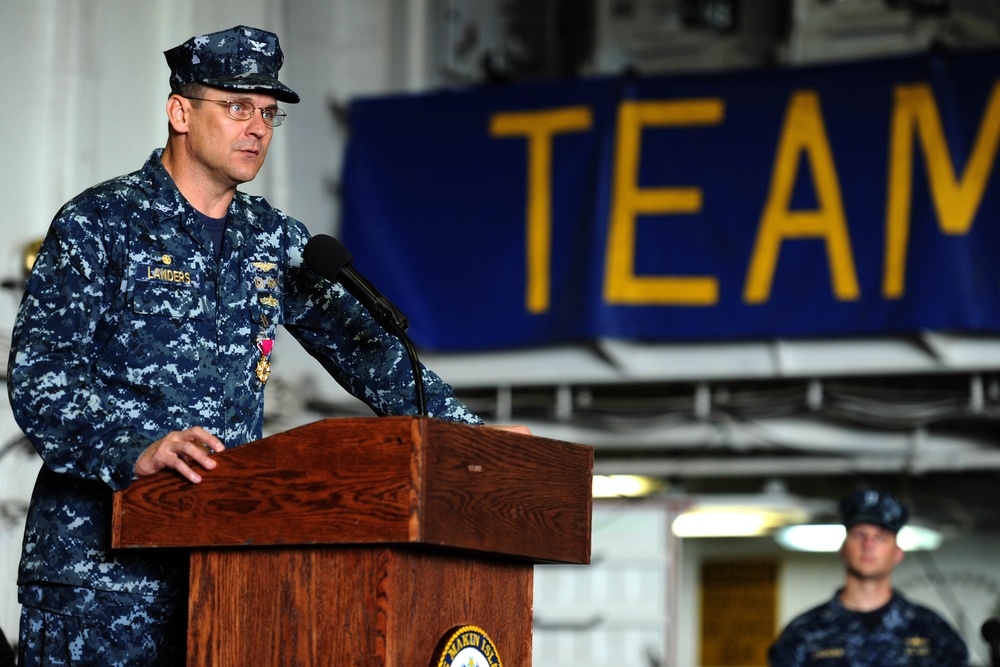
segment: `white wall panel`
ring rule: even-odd
[[[672,626],[675,572],[678,566],[674,558],[676,541],[669,529],[672,518],[671,509],[664,503],[640,504],[624,502],[595,504],[593,513],[592,562],[589,566],[541,565],[535,567],[533,650],[533,664],[549,667],[614,667],[627,664],[656,664],[649,659],[668,660],[664,664],[672,664]]]

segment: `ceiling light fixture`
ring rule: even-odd
[[[749,537],[769,534],[779,527],[808,520],[809,515],[804,509],[793,506],[783,506],[718,505],[714,506],[696,506],[677,517],[672,524],[672,531],[676,536],[684,538],[703,537]]]
[[[783,547],[790,550],[816,552],[834,552],[839,550],[846,533],[844,526],[839,524],[808,524],[806,525],[791,525],[780,528],[774,532],[774,539]],[[897,535],[897,542],[904,551],[931,550],[937,549],[943,541],[943,536],[939,531],[918,525],[910,524],[902,528]]]
[[[600,498],[639,497],[653,495],[664,488],[664,484],[655,478],[633,475],[593,475],[593,498]]]
[[[679,537],[748,537],[769,535],[779,528],[788,525],[805,523],[820,512],[828,510],[826,501],[811,501],[789,494],[780,481],[769,481],[761,494],[709,495],[688,498],[686,510],[675,519],[672,525],[672,532]]]

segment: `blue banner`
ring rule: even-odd
[[[351,103],[349,141],[344,161],[342,238],[361,270],[410,318],[412,339],[426,350],[461,351],[574,342],[602,337],[673,341],[910,334],[926,330],[991,333],[1000,332],[1000,182],[995,165],[1000,129],[1000,53],[903,58],[846,65],[725,74],[576,80],[359,100]]]

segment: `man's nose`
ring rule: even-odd
[[[270,129],[263,120],[262,110],[258,108],[253,113],[247,122],[248,124],[247,132],[259,137],[270,131]]]

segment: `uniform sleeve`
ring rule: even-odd
[[[969,663],[968,649],[964,641],[947,622],[939,617],[941,626],[936,641],[938,642],[936,664],[946,667],[968,667]]]
[[[768,663],[770,667],[795,667],[803,664],[800,655],[799,644],[795,640],[794,636],[787,629],[782,632],[769,649],[768,654]]]
[[[97,209],[67,204],[54,221],[37,257],[15,321],[8,372],[8,390],[15,419],[46,464],[52,471],[87,479],[100,479],[116,490],[127,486],[132,480],[135,461],[146,446],[132,429],[122,426],[107,407],[93,372],[95,346],[106,344],[95,337],[101,315],[109,307],[108,291],[119,286],[107,284],[108,253],[105,241],[97,231],[101,226]]]
[[[386,332],[357,300],[339,285],[324,280],[303,265],[302,253],[308,234],[302,224],[290,219],[291,226],[285,300],[285,327],[348,392],[368,405],[379,415],[414,415],[418,412],[413,371],[405,348],[398,338]],[[435,373],[421,365],[428,414],[433,417],[480,425],[483,421],[453,395],[452,388]]]
[[[824,615],[826,604],[814,608],[792,619],[785,627],[768,651],[768,664],[772,667],[803,667],[808,664],[814,664],[810,656],[817,647],[817,643],[827,644],[830,638],[830,633],[839,634],[834,621]],[[828,662],[831,666],[842,664],[832,660]]]

